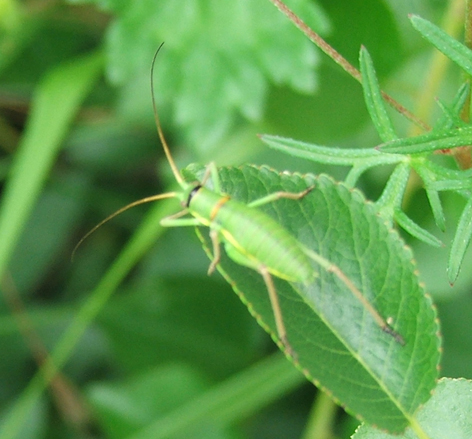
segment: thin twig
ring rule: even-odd
[[[269,0],[291,21],[321,50],[350,75],[359,82],[362,83],[362,77],[360,71],[351,64],[338,52],[331,46],[319,35],[314,31],[311,28],[280,0]],[[382,96],[387,103],[397,111],[413,123],[419,126],[422,130],[427,131],[431,129],[428,124],[427,124],[418,118],[412,113],[388,94],[382,91]]]

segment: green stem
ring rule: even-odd
[[[419,118],[426,121],[430,119],[432,110],[435,106],[435,99],[438,94],[439,88],[443,84],[447,69],[451,61],[439,51],[434,51],[430,63],[429,67],[424,69],[425,74],[422,91],[417,100],[415,111]],[[464,0],[454,0],[451,1],[440,26],[445,32],[454,37],[458,37],[462,31],[464,12]],[[420,130],[415,126],[413,126],[410,135],[412,136],[420,134]]]
[[[465,25],[465,30],[464,41],[467,47],[472,48],[472,0],[467,0],[466,8]]]
[[[331,439],[334,437],[333,426],[338,407],[326,393],[320,391],[317,393],[317,397],[310,413],[307,425],[301,439]]]

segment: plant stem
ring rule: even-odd
[[[334,438],[333,425],[334,420],[338,407],[332,400],[325,392],[319,391],[309,416],[308,423],[302,436],[302,439],[330,439]]]
[[[424,120],[428,120],[430,116],[441,83],[443,82],[450,60],[439,51],[435,51],[430,62],[429,67],[425,68],[426,76],[424,79],[424,86],[418,98],[415,113]],[[464,15],[464,0],[452,0],[445,14],[441,27],[450,35],[458,37],[462,28],[462,18]],[[466,147],[453,148],[450,153],[455,159],[460,169],[469,169],[471,164],[470,149],[467,145]],[[416,173],[412,173],[403,201],[403,208],[405,210],[417,188],[422,187],[423,183]],[[469,38],[472,43],[471,14],[471,0],[468,0],[465,23],[465,37],[466,45]],[[416,127],[413,127],[408,135],[413,136],[420,134]],[[460,116],[464,120],[468,120],[468,111]]]
[[[467,47],[472,48],[472,0],[467,0],[466,10],[465,27],[465,31],[464,40]]]
[[[424,85],[416,102],[415,114],[423,120],[429,120],[431,116],[431,112],[434,107],[435,102],[435,98],[446,74],[447,68],[450,64],[450,60],[442,53],[438,51],[434,51],[428,67],[424,69],[425,75],[422,82]],[[464,0],[454,0],[451,1],[440,26],[445,32],[454,37],[458,37],[462,29],[462,22],[464,14]],[[417,127],[413,127],[408,135],[413,136],[421,134]]]
[[[469,169],[472,167],[471,148],[469,145],[464,147],[453,149],[454,157],[455,159],[461,169]],[[466,8],[465,13],[465,24],[464,41],[466,46],[470,48],[472,47],[472,0],[467,0]],[[469,92],[468,98],[464,106],[461,116],[462,119],[467,122],[470,122],[470,113],[471,97]],[[470,85],[471,81],[470,74],[467,79]]]
[[[321,50],[350,75],[359,82],[362,83],[362,77],[360,71],[351,64],[338,52],[331,46],[319,35],[314,31],[311,28],[280,0],[269,0],[285,15]],[[429,126],[403,106],[388,94],[382,91],[382,96],[387,103],[405,117],[423,130],[426,131],[431,130]]]

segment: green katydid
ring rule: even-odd
[[[364,296],[347,275],[336,265],[303,245],[274,219],[257,208],[282,198],[299,200],[308,195],[315,187],[311,186],[298,193],[284,192],[276,192],[255,200],[247,204],[231,199],[229,195],[222,193],[217,168],[213,162],[208,165],[201,182],[186,182],[175,164],[161,126],[156,104],[153,77],[157,55],[163,44],[161,44],[154,56],[151,68],[151,82],[152,102],[156,126],[161,143],[175,179],[182,190],[150,196],[128,204],[106,218],[89,231],[79,242],[75,248],[74,252],[83,241],[106,222],[125,211],[138,205],[168,198],[177,198],[184,209],[161,220],[161,225],[165,227],[198,226],[208,226],[213,249],[213,256],[208,271],[208,275],[214,271],[220,260],[222,243],[227,254],[234,262],[257,271],[265,282],[273,312],[278,337],[288,354],[296,355],[289,342],[275,286],[272,277],[274,276],[290,282],[308,284],[318,275],[313,269],[312,261],[328,272],[332,273],[340,280],[371,315],[379,327],[401,344],[405,343],[401,335],[397,333]],[[213,184],[213,191],[204,186],[210,178]]]

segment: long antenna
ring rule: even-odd
[[[158,48],[155,53],[152,61],[151,72],[151,87],[152,101],[155,121],[159,137],[163,147],[166,156],[175,178],[180,185],[183,185],[184,181],[171,155],[170,150],[165,138],[160,121],[158,114],[155,96],[154,83],[154,72],[157,56],[160,50],[164,44],[164,41]]]
[[[113,213],[99,223],[90,230],[81,238],[72,251],[71,260],[73,261],[76,251],[87,238],[103,225],[115,217],[127,210],[137,206],[143,204],[168,198],[175,198],[179,195],[176,191],[167,193],[149,196],[132,202]],[[179,184],[183,187],[185,184],[172,157],[167,143],[165,139],[158,115],[155,98],[153,77],[155,64],[157,56],[164,43],[161,43],[154,55],[151,68],[151,87],[153,110],[157,129],[164,151],[174,175]]]
[[[154,195],[137,200],[123,207],[111,214],[103,220],[96,225],[83,236],[76,245],[73,250],[71,256],[72,263],[77,250],[86,239],[98,229],[102,226],[109,221],[127,210],[142,204],[144,204],[155,201],[168,198],[173,198],[177,196],[177,192],[170,192],[168,193]]]

